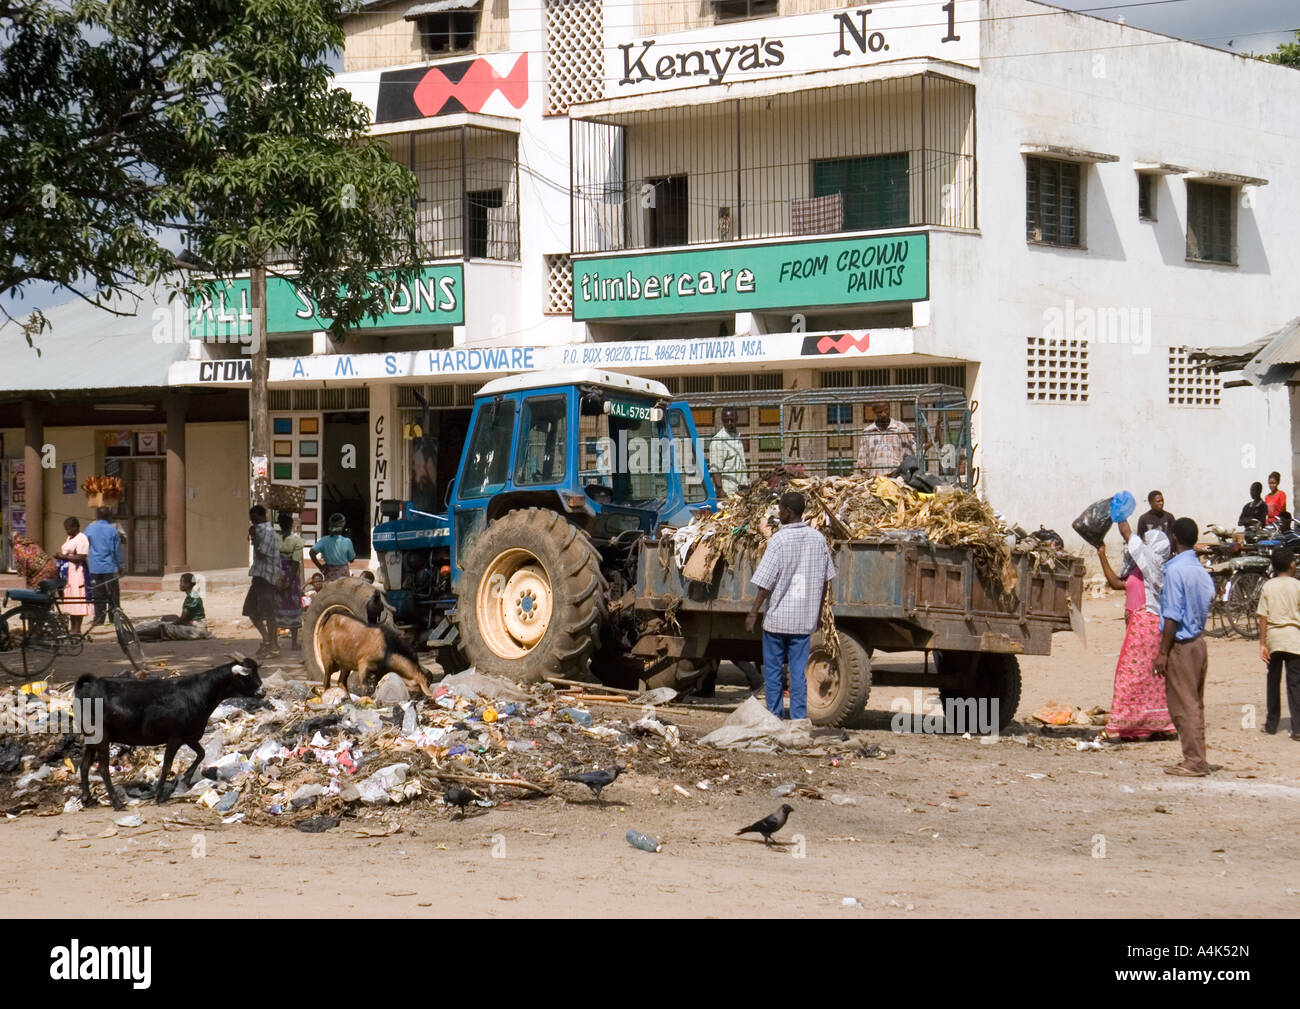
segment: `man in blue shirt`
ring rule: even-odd
[[[1165,769],[1168,774],[1195,777],[1205,776],[1211,769],[1206,758],[1204,715],[1204,690],[1208,668],[1207,653],[1203,633],[1214,594],[1213,579],[1198,560],[1194,549],[1199,533],[1194,521],[1186,517],[1175,520],[1171,530],[1172,558],[1164,565],[1164,583],[1161,595],[1162,636],[1153,671],[1165,677],[1168,708],[1177,729],[1183,755],[1182,763]]]
[[[111,522],[112,508],[101,506],[96,509],[96,519],[87,526],[84,533],[89,543],[87,562],[93,596],[94,618],[92,626],[105,622],[107,606],[120,607],[120,585],[119,578],[123,562],[123,556],[121,535]]]

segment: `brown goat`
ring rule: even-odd
[[[385,626],[371,626],[347,614],[336,612],[325,617],[316,628],[315,646],[323,670],[323,687],[328,689],[332,673],[339,672],[340,684],[346,689],[350,675],[354,670],[361,675],[361,686],[378,679],[387,672],[394,672],[404,681],[409,690],[418,690],[427,696],[432,696],[425,673],[414,651],[392,628]]]

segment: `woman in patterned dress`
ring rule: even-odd
[[[1110,586],[1125,591],[1126,632],[1115,672],[1114,697],[1104,736],[1111,741],[1143,740],[1176,732],[1167,705],[1164,679],[1154,672],[1154,660],[1160,645],[1160,599],[1163,582],[1163,565],[1170,555],[1170,543],[1164,532],[1158,529],[1147,530],[1145,538],[1138,538],[1126,520],[1117,524],[1127,543],[1121,575],[1116,575],[1109,563],[1104,547],[1098,547],[1100,564]]]

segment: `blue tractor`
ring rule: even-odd
[[[419,463],[436,457],[437,447],[417,435],[411,501],[381,503],[384,520],[371,533],[383,589],[382,600],[368,584],[353,578],[327,584],[305,615],[306,658],[317,671],[313,629],[328,612],[341,609],[363,618],[387,620],[409,633],[417,646],[437,651],[440,664],[450,670],[466,662],[485,672],[525,682],[592,671],[609,685],[635,686],[643,664],[628,655],[639,634],[628,597],[635,582],[640,540],[663,525],[685,525],[694,509],[716,509],[714,490],[690,412],[658,381],[594,370],[521,374],[488,382],[477,394],[455,482],[443,491],[446,513],[434,513],[433,466]]]

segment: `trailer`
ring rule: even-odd
[[[969,549],[880,539],[831,542],[837,576],[831,584],[831,602],[838,642],[838,655],[820,631],[814,635],[807,673],[809,717],[818,725],[843,726],[863,710],[873,684],[939,689],[942,702],[992,714],[992,723],[1003,728],[1015,715],[1022,689],[1018,655],[1049,655],[1054,633],[1079,628],[1084,568],[1081,558],[1065,557],[1056,568],[1035,567],[1031,554],[1017,557],[1018,587],[1013,599],[999,600],[979,577]],[[719,562],[704,581],[691,579],[652,541],[647,541],[639,556],[634,605],[639,623],[648,630],[631,649],[644,663],[647,683],[682,683],[681,665],[698,669],[710,660],[761,660],[761,634],[745,630],[745,618],[754,600],[753,562],[742,558],[733,565]],[[872,671],[872,657],[874,652],[923,651],[927,657],[924,672]]]

